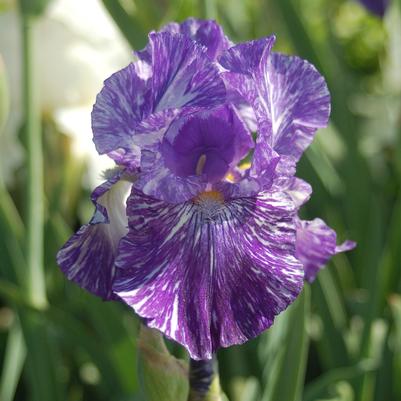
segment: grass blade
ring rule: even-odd
[[[369,360],[362,360],[357,365],[348,367],[342,367],[330,370],[306,386],[304,394],[303,401],[314,401],[328,396],[328,388],[341,381],[349,381],[375,369],[375,365]]]
[[[309,311],[310,299],[310,289],[308,285],[305,285],[303,292],[292,306],[281,317],[279,326],[274,325],[270,330],[269,336],[274,337],[274,343],[281,342],[280,346],[272,364],[267,364],[268,374],[268,378],[262,399],[262,401],[300,401],[302,393],[308,352],[309,339],[306,330],[306,322]],[[279,334],[274,332],[279,330]]]
[[[145,46],[147,39],[146,33],[145,33],[140,21],[133,15],[127,13],[127,12],[118,0],[101,0],[106,8],[131,46],[132,48],[137,50],[141,49]]]
[[[5,401],[13,401],[16,390],[19,381],[26,356],[26,348],[20,325],[16,322],[10,330],[7,342],[0,384],[0,400]]]
[[[319,273],[317,281],[313,284],[313,304],[316,308],[323,323],[323,332],[318,344],[321,361],[326,369],[334,368],[338,368],[342,366],[349,366],[350,360],[343,335],[346,328],[347,318],[342,298],[334,281],[330,270],[326,268]]]
[[[30,385],[30,400],[35,401],[62,401],[64,392],[58,375],[60,365],[54,356],[55,354],[49,335],[48,325],[42,312],[27,310],[19,310],[20,319],[26,346],[28,351],[27,358],[27,373]]]

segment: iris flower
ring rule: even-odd
[[[92,199],[96,209],[91,221],[70,238],[58,254],[58,262],[67,277],[92,293],[107,300],[118,299],[132,307],[148,326],[159,330],[185,347],[193,359],[209,359],[218,348],[244,343],[271,326],[275,317],[292,303],[302,290],[304,279],[311,281],[331,256],[355,246],[351,241],[336,247],[336,233],[321,220],[303,221],[298,218],[298,210],[310,197],[311,187],[295,175],[296,163],[311,142],[317,129],[327,124],[330,110],[330,97],[325,81],[312,65],[302,59],[273,52],[274,36],[235,45],[229,41],[217,22],[189,19],[180,24],[171,23],[158,32],[150,33],[147,48],[135,54],[136,60],[106,80],[93,108],[92,123],[95,144],[98,152],[114,159],[118,167],[107,174],[108,180],[94,191]]]

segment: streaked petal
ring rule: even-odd
[[[257,125],[255,128],[258,133],[251,167],[249,173],[250,177],[257,180],[260,186],[264,189],[269,189],[274,179],[276,167],[280,157],[278,153],[273,149],[271,141],[269,137],[270,127],[270,122],[261,117],[265,108],[264,103],[266,100],[260,95],[256,75],[263,55],[268,56],[275,41],[275,36],[248,42],[237,45],[227,50],[219,59],[220,64],[229,71],[221,74],[226,84],[229,97],[237,104],[239,109],[244,109],[243,103],[239,101],[238,96],[247,102],[254,109],[250,116],[255,117]],[[248,119],[251,123],[252,128],[254,122]]]
[[[192,198],[198,193],[205,189],[206,185],[198,176],[181,177],[174,174],[167,168],[160,152],[154,152],[146,150],[142,151],[141,166],[141,173],[135,183],[135,187],[141,190],[146,194],[153,196],[158,199],[166,200],[171,203],[180,203]]]
[[[99,153],[101,154],[110,152],[122,148],[127,152],[134,147],[132,137],[135,126],[142,120],[143,116],[149,114],[151,110],[151,94],[146,80],[142,79],[137,73],[135,65],[136,64],[132,63],[114,74],[104,82],[104,86],[98,95],[92,113],[92,128],[94,136],[94,142]]]
[[[219,183],[213,186],[213,189],[220,191],[224,194],[226,198],[238,198],[254,196],[261,192],[261,188],[264,188],[260,184],[259,180],[249,177],[249,171],[244,173],[237,170],[232,170],[231,174],[237,182],[233,182],[225,181]]]
[[[346,240],[341,244],[337,246],[336,245],[335,252],[338,253],[348,251],[354,249],[356,246],[356,242],[351,240]]]
[[[172,148],[174,155],[175,163],[180,163],[181,160],[194,155],[196,162],[203,153],[209,159],[210,153],[216,153],[230,166],[236,166],[240,160],[244,158],[254,145],[251,133],[247,129],[244,122],[240,118],[236,110],[228,104],[214,109],[197,113],[180,119],[171,124],[164,137],[162,145],[164,147],[167,145]],[[195,175],[195,168],[188,170],[191,172]]]
[[[139,60],[114,74],[105,81],[103,88],[97,97],[92,114],[92,125],[96,147],[99,153],[109,153],[114,156],[111,152],[122,148],[129,161],[133,159],[132,154],[138,155],[138,148],[151,148],[159,142],[171,121],[178,116],[193,112],[201,108],[212,108],[225,101],[226,92],[224,83],[219,76],[218,69],[207,55],[205,48],[189,38],[182,35],[163,32],[149,34],[149,44],[147,50],[138,55],[144,59]]]
[[[219,76],[217,68],[211,61],[206,53],[206,49],[184,35],[164,33],[151,33],[149,37],[152,53],[152,96],[155,104],[154,112],[172,108],[180,108],[186,106],[211,108],[223,102],[226,94],[224,84]]]
[[[276,168],[281,156],[277,154],[270,144],[269,141],[263,134],[257,114],[255,114],[257,125],[256,129],[257,133],[256,142],[252,159],[251,167],[249,172],[250,180],[258,182],[259,187],[265,190],[269,189],[276,174]],[[238,94],[250,104],[255,106],[258,102],[258,93],[253,79],[245,74],[235,73],[226,73],[222,74],[228,88],[229,95],[235,99],[234,93]],[[243,104],[239,104],[239,109],[244,108]],[[248,120],[250,127],[254,125],[251,119],[250,125]],[[252,109],[255,113],[255,108]]]
[[[67,278],[93,294],[107,300],[116,298],[112,291],[112,284],[114,277],[114,262],[119,241],[127,232],[127,218],[125,212],[125,201],[132,183],[121,179],[123,173],[120,171],[103,184],[96,188],[92,195],[92,200],[97,209],[89,223],[83,226],[71,237],[57,254],[57,262]]]
[[[238,100],[240,101],[234,101],[233,103],[235,106],[241,118],[244,122],[249,130],[252,132],[257,132],[257,122],[255,114],[253,109],[248,104],[243,102],[243,101]]]
[[[235,199],[219,203],[219,195],[215,203],[189,202],[173,205],[147,196],[134,189],[128,201],[129,233],[121,241],[116,262],[117,269],[114,291],[153,327],[185,346],[193,359],[209,359],[218,348],[242,343],[254,337],[271,325],[275,316],[287,307],[298,295],[303,285],[302,265],[295,259],[295,207],[287,195],[279,192],[260,194],[256,197]]]
[[[123,148],[119,148],[115,150],[108,153],[108,156],[114,160],[119,166],[124,167],[131,171],[135,170],[135,169],[139,168],[140,162],[140,150],[138,146],[133,146],[131,150],[127,150]]]
[[[219,63],[227,70],[233,73],[239,73],[252,76],[260,64],[263,54],[265,53],[269,54],[276,40],[275,35],[238,44],[230,48],[223,53],[219,59]]]
[[[274,184],[274,188],[284,191],[289,195],[297,208],[299,208],[309,200],[312,193],[312,188],[309,183],[301,179],[296,177],[281,176],[275,180]]]
[[[204,20],[192,18],[189,18],[181,23],[169,23],[160,30],[164,32],[178,33],[190,38],[193,40],[206,47],[208,56],[213,60],[223,51],[230,47],[231,43],[227,37],[225,36],[222,28],[215,20]]]
[[[238,112],[237,112],[232,105],[228,106],[221,107],[215,110],[215,114],[221,119],[227,122],[235,133],[234,138],[235,155],[233,160],[231,164],[236,165],[241,161],[254,146],[254,142],[252,138],[251,133],[248,129],[245,123]]]
[[[326,126],[330,112],[330,96],[324,79],[310,63],[297,57],[283,55],[271,52],[271,48],[274,42],[274,38],[268,38],[264,41],[253,41],[235,46],[227,50],[219,59],[220,64],[227,70],[222,76],[227,86],[230,98],[235,99],[234,91],[253,107],[258,127],[258,142],[255,149],[255,159],[251,172],[255,176],[270,170],[270,160],[275,157],[274,151],[280,156],[286,158],[284,165],[292,169],[290,163],[294,165],[311,142],[317,129]]]
[[[331,257],[338,253],[350,250],[356,247],[356,243],[349,240],[338,246],[336,246],[337,235],[335,231],[326,225],[324,221],[318,218],[311,221],[305,221],[299,220],[297,226],[297,232],[296,255],[299,260],[303,263],[305,272],[305,279],[309,282],[313,282],[319,270],[325,266]]]
[[[257,77],[257,83],[259,94],[264,100],[263,115],[259,115],[259,120],[268,119],[271,125],[270,139],[273,148],[278,154],[292,156],[298,160],[303,152],[310,144],[317,129],[327,126],[330,110],[330,96],[324,79],[310,63],[297,57],[272,53],[268,55],[264,53]],[[256,111],[261,112],[261,107]]]
[[[254,144],[251,134],[247,129],[244,123],[239,117],[235,109],[226,105],[214,109],[192,114],[176,120],[168,128],[159,147],[152,150],[143,150],[141,160],[141,174],[135,185],[146,194],[171,203],[179,203],[191,199],[198,193],[205,189],[207,183],[216,183],[223,179],[232,167],[236,166],[240,160],[246,156]],[[202,157],[204,162],[201,171],[197,171],[199,161]]]

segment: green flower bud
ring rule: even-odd
[[[156,330],[150,329],[142,325],[140,331],[138,343],[139,355],[139,363],[141,375],[141,380],[144,392],[148,401],[187,401],[189,389],[188,374],[188,367],[185,361],[177,359],[168,352],[163,340],[162,334]]]

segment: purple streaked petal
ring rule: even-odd
[[[291,177],[295,175],[296,173],[296,164],[297,160],[292,156],[282,155],[281,154],[275,170],[275,175],[278,177]]]
[[[206,52],[210,60],[214,60],[224,51],[232,45],[231,41],[226,37],[220,25],[216,21],[210,20],[204,20],[192,18],[189,18],[180,23],[173,22],[167,24],[161,28],[159,32],[166,32],[172,34],[178,34],[186,37],[196,42],[200,45],[206,47]],[[149,44],[142,50],[134,53],[140,60],[151,65],[152,55],[151,45]]]
[[[250,170],[250,176],[258,181],[263,189],[269,189],[273,182],[274,178],[276,174],[276,168],[280,160],[280,155],[276,152],[267,144],[265,142],[262,136],[259,134],[256,140],[255,149],[253,155],[252,164]]]
[[[96,148],[100,154],[108,153],[121,148],[126,149],[126,152],[133,148],[132,134],[135,127],[141,119],[151,111],[151,95],[148,85],[147,80],[142,79],[137,73],[134,62],[114,74],[104,82],[104,87],[98,95],[92,113],[92,126]]]
[[[116,299],[111,289],[115,273],[114,262],[119,241],[127,232],[127,218],[125,212],[125,200],[132,184],[122,179],[123,171],[121,170],[107,181],[95,189],[92,195],[92,200],[96,208],[95,212],[89,223],[81,227],[66,243],[57,254],[57,262],[67,278],[93,294],[107,300]]]
[[[134,171],[139,168],[140,162],[140,150],[138,146],[133,145],[131,150],[127,150],[123,148],[119,148],[115,150],[108,153],[108,156],[112,158],[118,165],[126,168],[130,171]]]
[[[356,246],[356,242],[351,240],[346,240],[341,244],[337,246],[336,245],[335,252],[338,253],[345,252],[354,249]]]
[[[269,135],[273,149],[280,155],[293,156],[297,161],[313,139],[316,130],[327,125],[330,112],[330,95],[324,79],[310,63],[297,57],[283,55],[276,53],[264,54],[257,75],[258,79],[257,83],[259,95],[263,100],[264,109],[258,108],[256,114],[262,110],[264,115],[259,115],[259,121],[265,119],[270,121],[270,131]]]
[[[255,81],[253,78],[245,74],[226,72],[222,76],[227,86],[229,96],[236,101],[240,108],[244,109],[243,103],[240,103],[237,97],[238,95],[248,103],[253,106],[253,113],[248,113],[251,117],[254,115],[256,120],[258,133],[255,146],[250,173],[250,177],[257,180],[263,189],[269,189],[276,174],[276,167],[280,160],[280,156],[272,147],[268,137],[263,134],[267,131],[263,127],[266,125],[265,120],[260,121],[259,114],[256,113],[258,107],[261,108]],[[248,119],[248,125],[252,128],[254,121]]]
[[[143,150],[141,161],[141,176],[135,185],[146,194],[173,203],[179,203],[191,199],[204,189],[207,183],[215,183],[223,179],[232,167],[236,166],[239,161],[245,157],[254,144],[250,133],[234,108],[230,106],[223,106],[215,109],[181,117],[170,125],[159,147],[152,150]]]
[[[297,232],[296,255],[299,261],[303,263],[305,272],[305,279],[309,282],[313,282],[317,274],[327,263],[331,257],[338,253],[350,250],[356,247],[356,243],[348,240],[338,246],[336,244],[337,236],[335,231],[326,225],[323,220],[317,218],[311,221],[305,221],[299,220],[297,226]]]
[[[254,142],[252,138],[251,132],[248,128],[245,122],[241,117],[240,113],[231,105],[218,108],[215,112],[219,118],[227,122],[227,123],[235,133],[234,140],[234,157],[231,165],[236,165],[246,156],[250,149],[254,147]]]
[[[235,99],[234,92],[241,96],[247,103],[253,107],[258,127],[258,142],[255,148],[255,160],[250,174],[259,177],[261,173],[271,170],[270,161],[275,152],[280,156],[286,156],[286,166],[290,160],[295,164],[312,140],[316,130],[327,125],[330,109],[330,98],[326,83],[322,77],[311,64],[299,58],[270,52],[274,40],[268,38],[265,42],[255,41],[235,46],[229,49],[219,58],[219,62],[227,71],[222,76],[226,84],[229,97]]]
[[[174,174],[167,168],[160,152],[154,152],[145,150],[142,151],[141,166],[141,173],[135,183],[135,187],[141,190],[146,194],[172,203],[180,203],[192,198],[205,189],[206,185],[199,176],[180,177]]]
[[[274,35],[272,36],[241,43],[230,48],[223,53],[219,59],[219,63],[227,70],[233,73],[239,73],[252,76],[260,64],[263,53],[270,53],[276,39]]]
[[[167,167],[175,174],[183,177],[202,174],[207,182],[215,182],[221,180],[225,175],[234,159],[236,150],[235,145],[237,134],[231,120],[230,122],[222,109],[212,113],[200,113],[180,120],[170,128],[166,134],[162,143],[161,150]],[[197,165],[200,157],[205,158],[201,172],[197,172]]]
[[[116,254],[116,248],[114,248],[104,224],[95,225],[87,224],[81,227],[66,243],[57,255],[57,262],[67,279],[74,282],[89,292],[106,300],[111,300],[116,298],[112,291],[112,283],[114,275],[114,262]]]
[[[217,68],[211,61],[206,53],[206,49],[185,36],[165,32],[161,33],[150,33],[149,38],[152,51],[152,64],[153,68],[152,83],[152,96],[155,104],[154,111],[159,111],[171,108],[180,108],[186,106],[211,108],[224,102],[226,93],[224,83],[220,78]]]
[[[263,187],[258,180],[249,176],[249,171],[245,172],[245,173],[237,169],[230,172],[235,181],[233,182],[227,181],[223,181],[218,183],[213,186],[213,189],[219,191],[223,193],[225,198],[236,198],[249,197],[256,196],[260,191],[261,193]]]
[[[251,107],[247,104],[239,100],[233,102],[238,113],[246,125],[249,131],[253,132],[257,132],[257,122],[255,114],[253,108]]]
[[[299,208],[309,200],[312,193],[312,188],[309,183],[301,179],[296,177],[280,176],[275,180],[274,184],[274,188],[284,191],[289,195],[297,208]]]
[[[250,133],[234,109],[229,106],[223,106],[210,111],[198,113],[178,120],[170,126],[161,145],[161,149],[166,165],[174,173],[182,177],[200,174],[196,170],[200,158],[204,157],[205,162],[202,168],[202,178],[206,181],[212,183],[221,180],[227,173],[230,167],[236,166],[241,159],[245,157],[254,144]]]
[[[190,39],[182,35],[164,32],[149,34],[149,41],[150,60],[139,60],[114,74],[105,81],[103,88],[97,97],[92,114],[92,126],[94,134],[94,141],[99,153],[109,153],[118,149],[124,149],[126,156],[132,159],[131,153],[137,154],[136,146],[149,148],[157,144],[170,123],[178,115],[193,112],[200,108],[212,108],[225,101],[225,86],[219,75],[218,69],[206,54],[206,49]]]
[[[244,172],[239,169],[231,172],[235,178],[235,182],[222,182],[213,186],[213,189],[217,190],[223,193],[225,198],[233,198],[255,196],[264,186],[256,179],[249,176],[248,172]],[[285,193],[289,196],[295,207],[298,209],[309,200],[312,193],[312,189],[310,185],[302,179],[293,176],[281,175],[276,177],[275,177],[270,190]]]
[[[114,291],[141,316],[146,319],[148,325],[161,331],[187,348],[193,359],[209,359],[218,348],[242,343],[256,336],[272,325],[275,316],[285,309],[298,296],[303,284],[303,266],[295,259],[295,207],[287,195],[279,192],[262,193],[255,197],[227,200],[221,204],[218,197],[214,204],[212,199],[173,205],[147,196],[134,189],[128,201],[129,233],[121,242],[116,263],[117,270]]]
[[[168,109],[151,114],[140,121],[135,128],[135,135],[133,135],[132,140],[136,145],[142,149],[150,149],[154,150],[159,144],[169,126],[175,119],[190,113],[191,111],[187,109]]]
[[[225,50],[231,46],[231,43],[224,33],[220,25],[215,20],[202,20],[193,18],[189,18],[181,23],[169,23],[161,29],[161,32],[168,32],[176,34],[178,33],[190,38],[191,39],[206,47],[209,58],[214,60]]]

